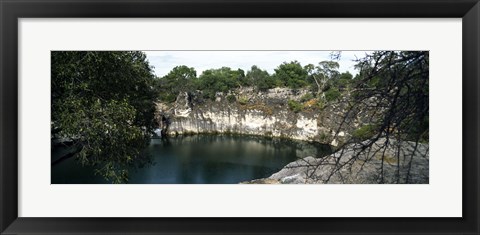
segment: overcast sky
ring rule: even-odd
[[[246,72],[250,69],[252,65],[256,65],[260,68],[268,71],[271,75],[277,67],[282,63],[296,60],[300,62],[302,66],[309,64],[317,65],[320,61],[331,60],[329,51],[145,51],[147,58],[154,69],[157,76],[164,76],[176,66],[183,65],[190,67],[194,67],[198,76],[205,70],[214,68],[229,67],[233,69],[241,69]],[[342,72],[348,71],[354,75],[358,72],[354,70],[354,63],[355,56],[362,59],[367,51],[342,51],[340,60],[338,62],[340,65],[339,71]]]

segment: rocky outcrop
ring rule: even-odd
[[[252,183],[277,184],[279,183],[288,184],[371,184],[384,183],[389,184],[398,183],[403,184],[407,183],[412,184],[429,184],[429,162],[428,145],[424,144],[405,141],[403,142],[398,142],[392,139],[381,138],[370,146],[373,147],[362,150],[367,143],[349,145],[328,156],[320,158],[311,157],[307,157],[290,163],[278,172],[265,179],[259,179],[243,183]]]
[[[284,88],[275,88],[261,93],[248,88],[236,90],[228,94],[217,93],[215,100],[201,100],[196,98],[202,94],[191,97],[188,93],[181,93],[174,104],[168,104],[158,103],[157,108],[159,120],[163,120],[159,125],[166,134],[171,135],[202,133],[231,133],[277,137],[283,137],[293,139],[317,142],[336,145],[348,134],[348,130],[337,130],[338,113],[329,106],[320,108],[309,104],[316,100],[301,100],[309,92],[305,90],[295,90]],[[300,112],[293,112],[286,103],[290,100],[303,102],[305,108]]]

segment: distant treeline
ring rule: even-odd
[[[310,89],[314,95],[324,91],[326,98],[335,99],[341,94],[338,92],[348,87],[353,78],[352,74],[348,72],[340,73],[338,63],[334,61],[323,61],[316,65],[310,64],[303,66],[297,61],[283,63],[276,68],[273,75],[255,65],[247,72],[241,69],[232,69],[228,67],[223,67],[216,69],[210,69],[205,71],[199,76],[194,68],[183,65],[175,67],[166,75],[157,79],[156,86],[160,101],[169,102],[174,102],[179,92],[188,92],[201,91],[200,95],[207,99],[214,99],[217,92],[222,92],[227,93],[234,89],[244,87],[253,87],[259,91],[263,91],[277,87],[286,87],[294,89],[305,88]]]

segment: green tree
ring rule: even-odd
[[[339,69],[339,65],[338,62],[332,61],[323,61],[319,63],[317,67],[316,67],[319,74],[324,75],[322,76],[328,79],[332,79],[336,78],[339,74],[338,69]]]
[[[274,77],[270,76],[268,72],[264,70],[262,70],[255,65],[253,65],[246,75],[246,79],[250,81],[250,83],[254,86],[259,90],[264,91],[275,87],[277,83],[276,82]]]
[[[336,79],[339,75],[338,69],[340,65],[334,61],[322,61],[316,66],[310,64],[304,67],[306,71],[307,71],[310,83],[311,83],[313,88],[314,86],[318,95],[320,92],[328,90],[332,84],[332,81]]]
[[[196,76],[196,70],[192,67],[181,65],[173,68],[168,74],[161,78],[157,80],[156,89],[159,95],[159,99],[165,102],[174,102],[176,98],[180,92],[192,92],[194,89],[197,77]]]
[[[333,86],[337,87],[338,89],[343,90],[347,89],[349,87],[353,80],[353,76],[350,72],[346,71],[348,72],[341,73],[338,77],[337,79],[334,79]]]
[[[143,52],[119,52],[53,51],[51,55],[51,112],[51,126],[52,138],[70,139],[74,144],[75,153],[70,155],[75,157],[84,165],[93,166],[97,174],[112,182],[119,183],[128,181],[129,169],[148,163],[149,158],[140,152],[147,146],[154,127],[154,104],[155,94],[153,90],[154,76]]]
[[[189,67],[184,65],[180,65],[182,66],[177,66],[172,69],[165,77],[165,78],[174,80],[183,81],[191,80],[196,78],[196,71],[193,67]]]
[[[205,70],[199,77],[197,85],[197,88],[202,91],[205,97],[212,99],[214,99],[216,92],[223,92],[225,93],[232,89],[239,88],[242,84],[245,79],[244,71],[240,69],[236,70],[226,67],[223,67],[219,69],[215,69]]]
[[[320,85],[317,80],[316,80],[318,76],[316,73],[316,69],[314,65],[312,64],[308,64],[304,66],[304,70],[308,71],[307,72],[307,81],[312,89],[312,91],[317,91],[318,94],[321,88]]]
[[[296,89],[304,87],[309,84],[307,82],[308,71],[302,67],[298,61],[293,61],[289,63],[284,62],[275,69],[275,75],[274,73],[275,78],[279,80],[283,86],[290,87],[288,88]]]

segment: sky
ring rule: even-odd
[[[240,68],[246,72],[255,64],[261,69],[265,70],[272,74],[277,67],[284,62],[290,62],[296,60],[303,66],[310,64],[317,65],[320,61],[331,60],[330,51],[145,51],[149,63],[154,66],[155,74],[160,77],[164,76],[176,66],[184,65],[195,68],[198,77],[204,70],[215,69],[223,67],[229,67],[232,69],[236,69]],[[355,61],[356,57],[361,58],[369,51],[342,51],[340,59],[338,62],[340,66],[339,71],[342,72],[348,71],[354,75],[358,72],[354,70]]]

